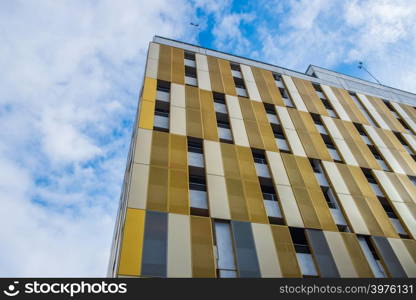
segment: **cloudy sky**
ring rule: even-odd
[[[383,84],[416,92],[416,2],[412,0],[391,0],[355,1],[333,0],[184,1],[180,0],[60,1],[15,1],[0,1],[0,227],[0,276],[105,276],[117,207],[143,71],[148,43],[155,34],[272,63],[304,72],[310,63],[367,79],[367,75],[355,67],[361,59]],[[189,25],[190,21],[200,24],[199,29]]]

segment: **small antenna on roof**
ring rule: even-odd
[[[379,80],[372,75],[364,66],[363,62],[361,61],[359,61],[358,66],[359,69],[362,69],[366,71],[378,84],[382,85]]]

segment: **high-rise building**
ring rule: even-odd
[[[310,66],[305,74],[265,63],[156,36],[149,46],[146,67],[124,180],[114,235],[108,275],[118,277],[392,277],[416,277],[416,95],[314,66]]]

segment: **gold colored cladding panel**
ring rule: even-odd
[[[328,206],[319,184],[316,179],[310,163],[308,159],[304,157],[294,156],[296,161],[299,172],[303,180],[303,184],[306,188],[311,202],[315,210],[320,224],[320,228],[327,230],[333,231],[337,231],[337,228],[334,222]]]
[[[172,48],[172,82],[180,84],[184,84],[185,69],[184,62],[184,50],[182,49],[176,48]]]
[[[378,164],[370,150],[366,144],[362,139],[359,133],[352,122],[335,119],[333,119],[336,125],[344,139],[347,143],[351,150],[351,151],[360,167],[375,169],[379,170],[380,168],[379,164]]]
[[[188,166],[187,157],[187,138],[184,136],[180,135],[170,134],[170,154],[169,167],[173,169],[187,170]]]
[[[253,100],[252,104],[253,108],[262,137],[263,142],[266,150],[278,152],[279,151],[276,144],[274,135],[269,121],[267,117],[265,109],[263,103],[259,102],[254,102]]]
[[[398,121],[384,102],[379,98],[367,95],[367,97],[376,109],[382,118],[386,123],[391,130],[396,131],[402,132],[406,132],[406,131],[402,124]]]
[[[369,229],[371,234],[392,237],[398,237],[398,236],[388,217],[381,204],[374,193],[365,176],[359,167],[345,165],[336,163],[337,167],[347,186],[366,224]],[[347,210],[349,208],[343,208]]]
[[[169,199],[168,203],[169,207],[169,212],[189,215],[189,194],[188,175],[188,171],[184,170],[178,170],[170,169],[169,171],[170,175],[169,180]]]
[[[251,67],[254,78],[261,97],[262,101],[266,103],[282,106],[284,106],[283,100],[281,96],[280,92],[275,83],[272,72],[254,67]]]
[[[152,143],[151,156],[151,165],[163,167],[167,168],[169,165],[169,141],[170,137],[169,133],[158,131],[153,131]]]
[[[283,277],[302,277],[300,269],[298,263],[293,243],[287,226],[271,225],[272,233],[274,241],[278,256],[279,262]]]
[[[147,101],[142,99],[139,105],[140,105],[140,109],[139,126],[140,128],[149,129],[153,129],[154,118],[155,102]]]
[[[148,189],[147,210],[153,210],[167,212],[168,208],[168,197],[169,169],[155,166],[151,166],[149,174],[149,185]]]
[[[250,146],[254,148],[260,149],[264,149],[264,146],[262,138],[256,117],[253,108],[252,103],[253,101],[243,98],[239,98],[240,105],[247,134],[249,141]]]
[[[220,71],[220,68],[217,59],[211,56],[207,56],[207,57],[209,72],[210,79],[212,91],[218,92],[221,93],[225,93]]]
[[[172,62],[171,64],[172,58],[172,48],[168,46],[160,44],[159,52],[158,77],[158,79],[171,82],[172,76]]]
[[[141,272],[142,249],[143,241],[144,229],[145,211],[136,209],[127,208],[125,221],[124,225],[123,236],[120,254],[120,258],[118,270],[118,275],[135,276],[139,276]]]
[[[248,210],[243,188],[242,181],[239,179],[226,178],[226,182],[228,198],[231,215],[232,220],[246,221],[250,221]]]
[[[374,277],[370,267],[366,258],[363,252],[355,234],[353,233],[346,233],[342,232],[341,234],[354,265],[354,267],[359,277]]]
[[[204,278],[212,277],[216,277],[216,271],[215,260],[213,250],[213,245],[212,230],[211,219],[209,218],[195,216],[191,216],[191,232],[192,254],[192,265],[193,277],[200,277]]]
[[[186,84],[185,89],[186,116],[187,120],[186,122],[187,126],[187,135],[192,137],[203,138],[202,117],[201,112],[201,108],[199,96],[199,89]]]
[[[273,101],[275,105],[284,106],[285,106],[280,91],[276,85],[272,72],[266,70],[262,70],[263,76],[265,80],[267,85]]]
[[[140,128],[153,129],[154,113],[155,104],[156,90],[157,80],[155,79],[146,77],[144,81],[142,96],[140,103],[139,102],[140,108],[140,112],[139,119],[138,123]]]
[[[415,161],[406,150],[391,130],[385,130],[377,128],[376,130],[380,137],[389,149],[398,162],[400,166],[407,175],[416,176],[416,163]]]
[[[411,256],[415,264],[416,264],[416,241],[414,240],[406,239],[402,239],[402,240],[404,244],[407,249],[407,250]]]
[[[240,172],[242,179],[253,181],[258,180],[253,158],[252,156],[251,149],[247,147],[239,146],[235,146],[236,151],[237,153],[238,161],[240,169]]]
[[[200,94],[200,99],[202,115],[203,125],[204,139],[215,141],[218,141],[218,136],[217,123],[214,106],[213,102],[212,93],[208,91],[203,90],[199,90]]]
[[[229,178],[240,179],[240,174],[239,167],[236,150],[234,145],[232,144],[224,143],[220,143],[221,152],[224,168],[224,173],[225,177]]]
[[[351,97],[346,90],[339,88],[331,87],[331,88],[338,99],[340,99],[340,102],[346,112],[350,118],[352,122],[354,122],[369,125],[368,121],[366,119],[352,99]]]
[[[169,212],[183,214],[189,214],[188,170],[187,155],[187,142],[186,137],[179,135],[170,134],[170,157],[169,164],[170,168],[169,173],[169,189],[168,198]]]
[[[251,67],[252,73],[258,90],[261,98],[263,102],[273,104],[275,104],[273,100],[272,99],[271,94],[269,90],[265,80],[261,69],[255,67]]]
[[[313,86],[310,82],[299,78],[293,77],[292,78],[292,79],[296,86],[302,99],[306,106],[309,112],[310,112],[322,115],[328,116],[328,114],[322,102],[317,95]]]
[[[282,153],[282,157],[286,171],[294,193],[296,201],[298,205],[305,227],[314,228],[321,228],[321,227],[317,213],[311,199],[311,197],[303,179],[302,175],[296,160],[295,156],[290,154]]]
[[[218,59],[219,68],[220,70],[224,88],[224,93],[228,95],[230,95],[237,96],[236,92],[235,85],[231,71],[231,69],[229,61]]]
[[[315,158],[323,160],[332,161],[332,159],[322,138],[319,132],[318,132],[310,114],[306,112],[297,111],[296,109],[290,109],[289,107],[288,111],[306,153],[309,158]]]
[[[250,148],[241,146],[234,146],[237,154],[237,160],[239,165],[240,175],[242,179],[243,190],[249,216],[251,222],[268,223],[268,219],[264,207],[262,194],[255,167],[254,162]]]
[[[255,181],[243,180],[244,193],[247,203],[248,210],[250,217],[250,222],[263,223],[268,223],[268,217],[267,217],[263,201],[263,197],[261,189],[258,180]]]

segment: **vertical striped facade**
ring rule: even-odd
[[[238,63],[202,53],[195,53],[161,43],[151,42],[149,48],[146,67],[117,220],[108,276],[122,277],[416,277],[416,107],[316,82],[299,77],[276,73],[253,65]]]

